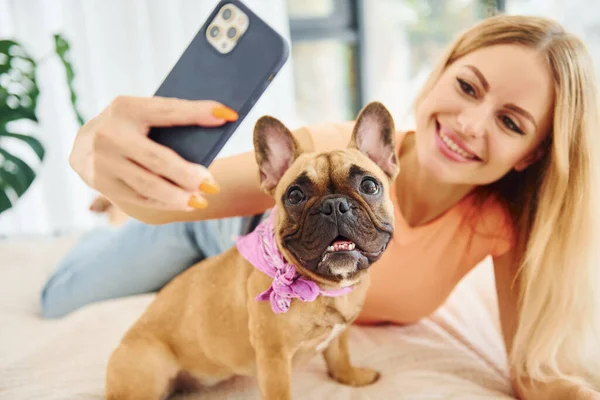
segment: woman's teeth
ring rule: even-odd
[[[465,158],[473,160],[477,158],[476,157],[466,152],[441,131],[439,133],[442,140],[452,151]]]
[[[355,249],[355,243],[336,243],[327,247],[327,251],[335,252],[336,251],[350,251]]]

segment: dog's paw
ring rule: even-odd
[[[333,379],[342,384],[358,387],[365,386],[369,385],[374,383],[380,379],[380,373],[374,370],[367,368],[354,367],[352,369],[335,373],[329,370],[329,376]]]

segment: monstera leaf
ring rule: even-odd
[[[16,121],[28,120],[35,124],[38,120],[35,113],[39,92],[36,77],[36,63],[19,43],[9,40],[1,40],[0,45],[0,213],[11,207],[16,200],[29,188],[35,177],[35,173],[32,167],[8,150],[4,144],[9,140],[18,140],[25,144],[41,161],[44,157],[44,148],[38,139],[26,133],[15,130],[14,126]]]
[[[33,126],[37,124],[36,110],[39,92],[36,76],[38,66],[34,60],[19,43],[11,40],[0,40],[0,213],[12,207],[16,200],[25,193],[35,179],[36,174],[33,167],[11,152],[6,145],[10,141],[19,141],[42,162],[45,152],[43,144],[28,131],[23,131],[23,126]],[[70,94],[70,98],[74,113],[80,125],[84,125],[84,120],[77,108],[77,98],[73,85],[75,75],[70,59],[70,46],[62,35],[56,34],[54,38],[54,47],[53,52],[57,55],[65,69],[66,79]],[[29,120],[29,124],[18,123]],[[22,126],[19,131],[17,125]]]

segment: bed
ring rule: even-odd
[[[339,400],[386,399],[514,399],[508,376],[505,352],[499,325],[491,264],[487,259],[465,278],[444,305],[430,317],[410,326],[353,327],[351,334],[351,354],[355,364],[373,367],[382,373],[382,378],[374,385],[362,388],[346,387],[328,379],[323,360],[319,356],[293,373],[293,399],[334,399]],[[77,235],[54,238],[0,240],[0,399],[21,400],[42,399],[46,400],[103,399],[106,361],[122,335],[154,297],[149,294],[107,301],[87,306],[62,319],[44,320],[39,317],[39,290],[55,263],[77,239]],[[196,394],[180,395],[175,399],[258,399],[258,390],[254,380],[249,378],[237,378]]]

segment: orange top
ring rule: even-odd
[[[474,267],[488,256],[498,257],[511,249],[513,234],[507,212],[497,201],[489,200],[478,209],[473,209],[473,196],[468,196],[442,215],[429,223],[415,227],[409,226],[399,209],[395,189],[390,193],[395,207],[395,233],[382,257],[370,269],[371,285],[358,323],[410,323],[431,314],[443,303],[459,281]],[[345,147],[350,139],[353,126],[352,122],[341,124],[327,124],[312,126],[308,128],[316,151],[326,151]],[[397,155],[405,134],[397,132]]]

